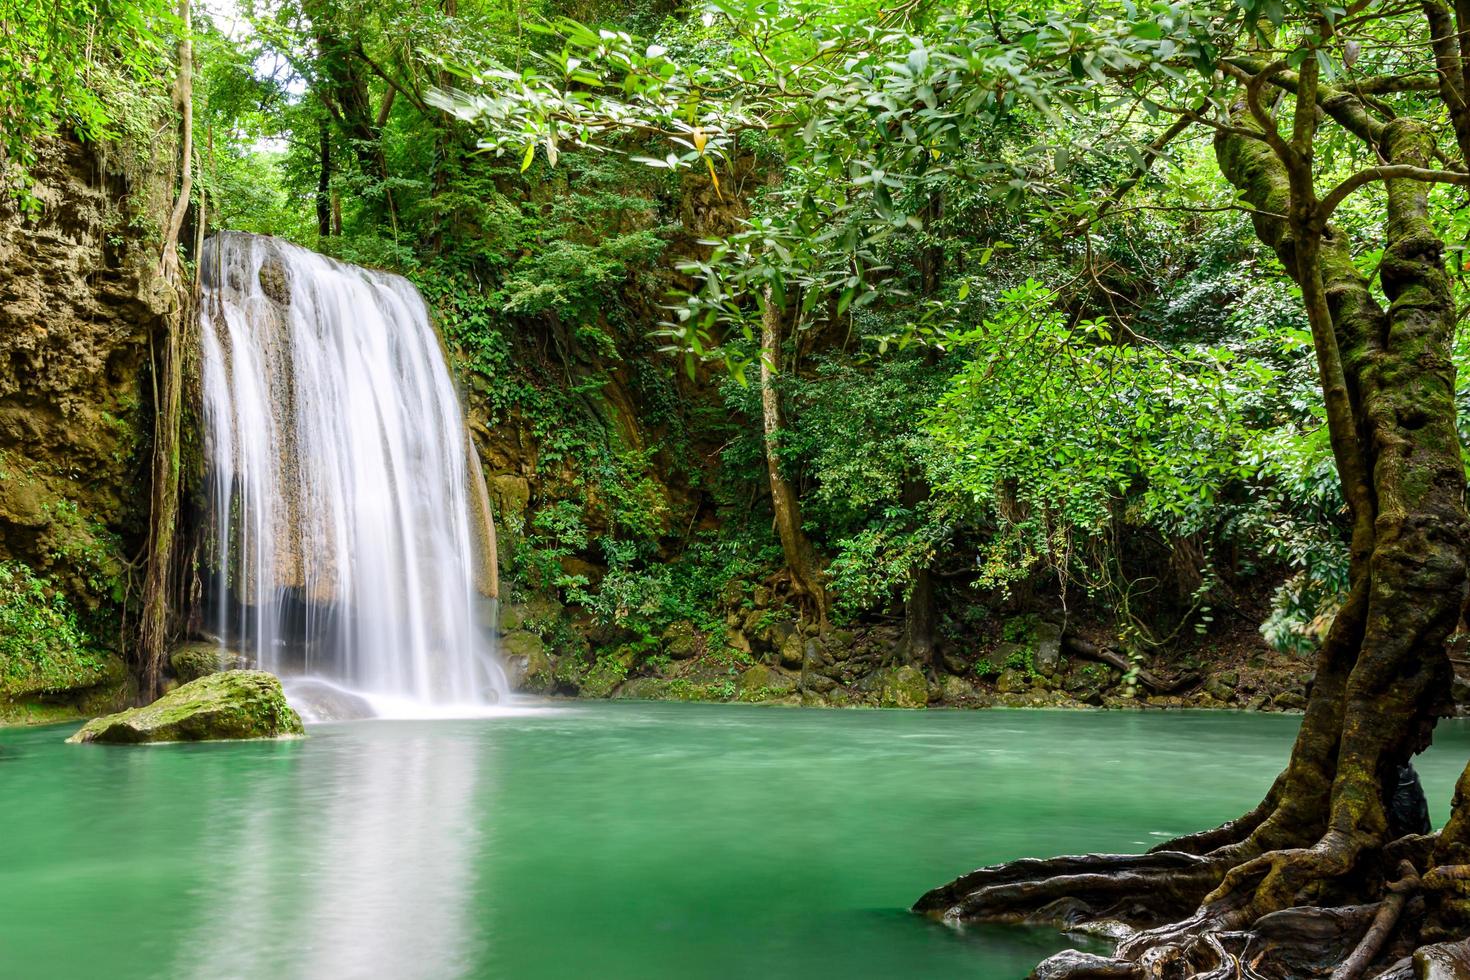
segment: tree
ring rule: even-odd
[[[1085,237],[1148,171],[1170,141],[1195,128],[1214,134],[1215,164],[1298,289],[1311,333],[1333,455],[1352,521],[1349,591],[1318,656],[1315,682],[1290,762],[1259,808],[1220,828],[1168,843],[1149,855],[1025,861],[969,874],[921,899],[916,909],[950,919],[1122,919],[1137,929],[1113,960],[1055,964],[1047,976],[1226,975],[1247,951],[1255,970],[1289,971],[1322,921],[1348,921],[1351,940],[1339,976],[1358,976],[1378,957],[1410,892],[1429,909],[1421,921],[1399,922],[1393,950],[1467,933],[1470,909],[1457,891],[1470,844],[1470,773],[1462,781],[1452,822],[1439,835],[1400,837],[1389,823],[1387,806],[1400,766],[1425,745],[1447,702],[1450,672],[1445,643],[1460,621],[1470,559],[1450,341],[1458,318],[1438,206],[1449,187],[1470,185],[1470,62],[1457,40],[1470,35],[1470,10],[1436,0],[1383,6],[1241,0],[1218,8],[1182,3],[987,6],[982,14],[894,12],[716,4],[710,19],[729,23],[730,58],[696,65],[623,36],[561,25],[569,43],[552,72],[504,73],[493,96],[444,101],[490,126],[492,146],[606,142],[609,131],[668,139],[678,147],[662,163],[710,166],[750,129],[784,138],[802,162],[831,173],[836,252],[866,237],[847,230],[922,220],[895,208],[896,191],[962,172],[955,151],[1023,107],[1055,122],[1061,155],[1069,118],[1113,113],[1115,143],[1131,143],[1136,173],[1104,199],[1066,202],[1074,233]],[[1024,177],[1011,162],[996,159],[964,176],[1024,195]],[[694,302],[682,338],[696,354],[717,314]],[[1350,209],[1377,206],[1381,220],[1340,222]],[[1307,907],[1381,900],[1348,914]],[[1153,140],[1132,115],[1141,111],[1163,128]],[[861,277],[840,291],[847,303],[866,288]]]

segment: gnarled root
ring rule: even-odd
[[[1279,980],[1331,976],[1332,980],[1470,978],[1470,942],[1424,944],[1437,937],[1423,931],[1427,904],[1438,893],[1470,892],[1470,866],[1445,865],[1418,875],[1434,851],[1434,835],[1408,835],[1382,847],[1330,832],[1314,845],[1250,854],[1250,839],[1227,842],[1207,855],[1162,850],[1143,855],[1091,855],[1017,861],[974,871],[923,896],[913,909],[945,922],[985,921],[1050,923],[1120,939],[1113,957],[1066,950],[1041,964],[1033,976],[1041,980],[1082,980],[1125,977],[1140,980]]]

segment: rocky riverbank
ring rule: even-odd
[[[1096,707],[1225,708],[1267,711],[1295,711],[1304,707],[1313,677],[1309,658],[1273,651],[1264,645],[1206,650],[1168,662],[1136,661],[1108,647],[1102,639],[1066,631],[1061,624],[1031,613],[1004,618],[966,650],[951,650],[924,666],[904,662],[900,631],[890,626],[821,629],[778,608],[758,605],[728,611],[721,626],[676,622],[654,640],[594,647],[574,612],[545,597],[507,605],[501,611],[499,649],[516,689],[547,696],[651,700],[726,701],[833,707]]]

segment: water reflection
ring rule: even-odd
[[[475,867],[489,846],[472,809],[492,746],[425,730],[424,726],[369,722],[313,729],[313,751],[263,760],[263,766],[286,764],[295,769],[290,780],[268,775],[274,799],[251,798],[243,808],[230,792],[205,792],[199,798],[218,802],[198,817],[213,829],[207,836],[215,886],[202,894],[192,938],[179,944],[171,977],[372,978],[449,978],[469,974],[481,944],[471,927]]]

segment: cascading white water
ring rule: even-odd
[[[447,366],[422,298],[404,278],[347,265],[273,238],[223,231],[206,242],[200,316],[206,447],[213,512],[216,575],[211,604],[219,633],[263,668],[288,676],[314,676],[378,698],[438,707],[484,705],[505,694],[505,681],[476,618],[482,553],[470,482],[482,478],[468,463],[466,431]]]

